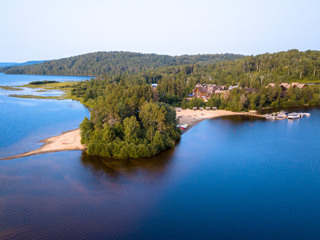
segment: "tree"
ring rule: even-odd
[[[215,107],[220,108],[221,103],[220,96],[219,94],[216,94],[212,95],[206,103],[206,106],[209,107]]]
[[[263,107],[266,101],[266,97],[263,93],[260,97],[260,107]]]
[[[243,94],[240,96],[239,109],[242,109],[240,111],[248,107],[246,106],[248,105],[247,102],[247,98],[245,94]]]
[[[140,126],[138,121],[137,120],[135,116],[133,116],[125,118],[123,123],[124,129],[124,140],[129,143],[132,142],[134,142],[138,140],[140,133]]]
[[[185,98],[183,98],[181,105],[182,110],[183,109],[187,109],[188,108],[188,104]]]
[[[189,108],[192,109],[194,107],[201,107],[203,104],[204,103],[202,99],[198,98],[192,98],[190,102],[189,103]]]
[[[85,117],[83,121],[80,125],[81,143],[84,144],[89,142],[93,134],[94,128],[94,126],[92,122],[86,117]]]

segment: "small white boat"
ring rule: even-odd
[[[308,117],[312,114],[310,113],[304,113],[305,116]]]
[[[276,118],[276,116],[272,116],[268,115],[270,116],[266,116],[266,120],[275,120]]]
[[[287,115],[283,114],[278,114],[276,117],[277,120],[282,120],[287,118]]]
[[[297,119],[301,118],[300,117],[300,114],[296,113],[289,113],[287,118],[292,120]]]

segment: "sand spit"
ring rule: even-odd
[[[80,129],[76,129],[71,131],[65,132],[60,135],[48,138],[40,141],[45,143],[43,146],[38,149],[34,150],[14,156],[1,159],[2,160],[6,160],[23,157],[39,154],[46,153],[61,151],[78,150],[83,150],[85,149],[85,145],[81,144]]]

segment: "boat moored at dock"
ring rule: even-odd
[[[263,115],[266,119],[267,120],[278,120],[291,119],[289,120],[299,119],[304,117],[308,117],[312,114],[308,113],[300,113],[294,112],[290,113],[283,111],[279,111],[281,112],[276,112]]]
[[[308,117],[312,114],[309,113],[300,113],[300,117]]]
[[[276,120],[283,120],[287,118],[287,115],[282,114],[278,114],[276,117]]]
[[[301,117],[299,113],[289,113],[287,118],[291,120],[297,119],[301,118]]]
[[[268,115],[266,116],[266,120],[276,120],[276,116]]]

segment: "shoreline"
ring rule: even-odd
[[[81,143],[80,128],[64,132],[59,135],[47,138],[39,141],[45,144],[37,149],[20,154],[0,159],[1,160],[10,160],[18,158],[36,155],[40,154],[57,152],[64,151],[85,150],[86,146]],[[204,111],[197,110],[197,111],[186,109],[176,113],[180,123],[178,124],[191,124],[187,129],[181,131],[183,134],[190,130],[191,128],[204,120],[214,118],[236,115],[245,115],[265,118],[258,114],[253,114],[241,112],[234,112],[226,110],[209,110],[211,111],[203,110]]]
[[[44,145],[37,149],[20,154],[8,157],[2,158],[0,160],[9,160],[17,158],[25,157],[30,156],[47,153],[57,152],[64,151],[83,150],[85,149],[85,145],[81,144],[80,128],[64,132],[59,135],[47,138],[39,141],[39,142],[44,143]]]
[[[179,120],[179,124],[182,125],[186,124],[190,124],[190,125],[187,129],[181,130],[182,134],[186,133],[187,132],[193,127],[199,123],[207,119],[211,119],[220,117],[229,116],[234,116],[238,115],[247,116],[252,116],[256,117],[265,118],[265,117],[259,114],[254,114],[246,112],[234,112],[226,110],[208,110],[210,111],[204,110],[196,110],[196,111],[188,109],[185,109],[180,112],[177,111],[176,113]]]

